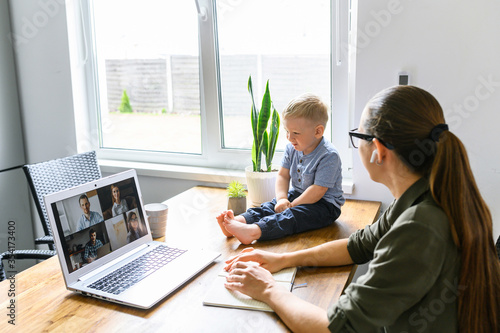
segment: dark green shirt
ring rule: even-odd
[[[348,251],[353,261],[358,264],[366,263],[371,260],[367,273],[349,286],[336,304],[328,310],[329,328],[331,332],[359,332],[363,333],[378,332],[410,332],[457,332],[457,302],[460,261],[459,253],[453,241],[447,216],[432,198],[427,178],[422,178],[414,184],[397,200],[392,203],[377,222],[351,235],[348,242]]]

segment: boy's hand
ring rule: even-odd
[[[280,213],[287,209],[292,207],[291,204],[288,199],[279,199],[277,202],[276,206],[275,204],[275,209],[274,209],[276,213]]]
[[[312,204],[318,202],[326,193],[328,189],[329,188],[313,184],[309,186],[306,190],[291,203],[291,208],[293,205],[293,207],[306,204]]]

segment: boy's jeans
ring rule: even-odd
[[[340,216],[341,210],[331,203],[327,202],[325,199],[321,199],[317,202],[313,204],[305,204],[290,208],[280,213],[275,213],[274,208],[276,204],[276,197],[270,202],[265,202],[260,207],[250,208],[242,215],[248,224],[256,223],[260,227],[262,234],[259,240],[271,240],[306,231],[321,228],[330,225]],[[288,194],[288,200],[291,202],[301,194],[291,189]]]

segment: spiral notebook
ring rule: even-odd
[[[254,299],[237,291],[228,290],[224,285],[226,281],[227,272],[221,271],[214,281],[203,302],[204,305],[213,306],[244,309],[272,312],[274,311],[266,304],[260,301]],[[277,284],[281,285],[288,290],[291,291],[297,269],[295,266],[290,268],[287,268],[273,274],[274,279],[276,280]]]

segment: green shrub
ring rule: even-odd
[[[121,104],[120,105],[118,109],[121,113],[132,113],[133,111],[127,92],[124,89],[122,96]]]

